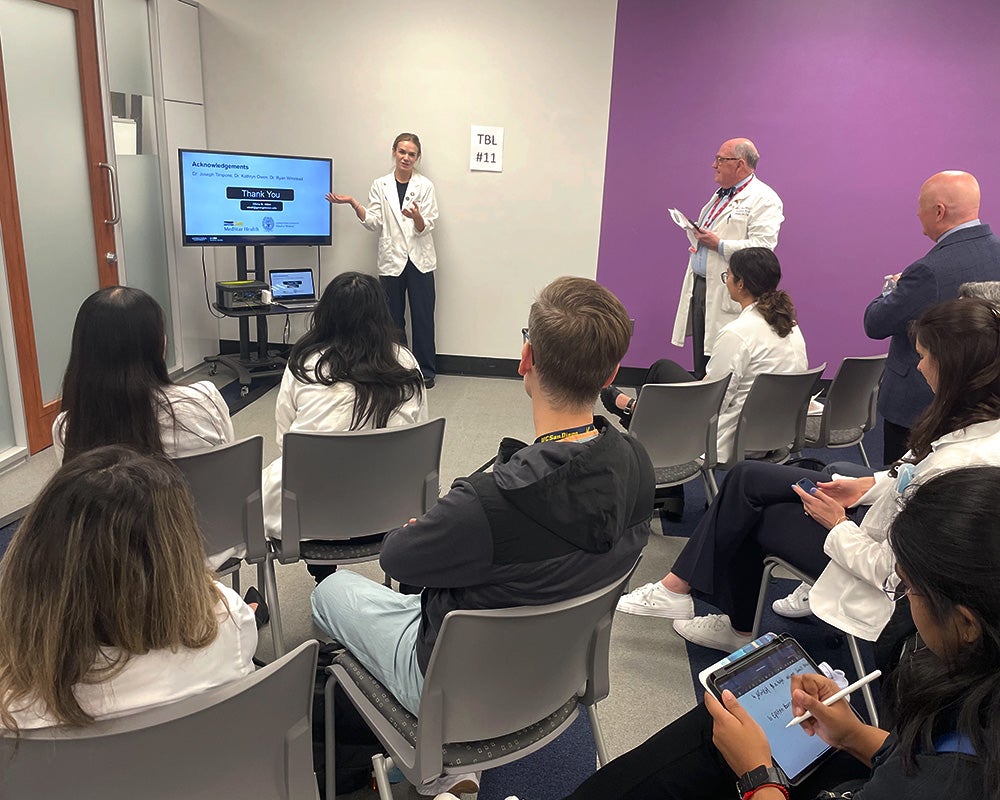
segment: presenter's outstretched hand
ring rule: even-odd
[[[354,202],[354,197],[347,195],[340,195],[331,193],[327,193],[325,197],[329,202],[337,204],[349,204],[353,206]]]

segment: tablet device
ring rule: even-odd
[[[793,638],[786,635],[768,634],[772,639],[732,660],[726,660],[706,677],[705,685],[718,699],[726,688],[732,691],[749,715],[763,728],[771,747],[773,760],[794,786],[800,783],[834,750],[818,736],[808,736],[800,725],[784,727],[794,716],[791,706],[791,676],[795,674],[822,674],[820,668]]]

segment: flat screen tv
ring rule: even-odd
[[[332,209],[324,195],[332,190],[332,160],[328,158],[299,157],[216,151],[179,149],[182,239],[185,246],[252,245],[330,245],[332,241]]]

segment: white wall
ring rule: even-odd
[[[391,171],[391,142],[404,129],[420,134],[424,152],[420,168],[436,185],[441,217],[434,234],[438,253],[437,347],[438,353],[499,357],[517,357],[529,305],[536,291],[559,274],[596,275],[609,106],[616,0],[516,0],[486,4],[454,0],[428,0],[419,4],[328,0],[201,0],[201,36],[208,147],[335,158],[335,191],[365,199],[373,178]],[[323,251],[324,281],[348,268],[374,272],[376,238],[360,226],[348,206],[334,210],[334,246]],[[504,173],[469,172],[469,124],[505,126]],[[268,266],[313,266],[316,251],[305,248],[272,248],[267,251]],[[219,279],[235,273],[231,255],[219,253]]]

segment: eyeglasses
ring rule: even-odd
[[[898,578],[895,574],[891,574],[883,581],[882,590],[891,602],[896,603],[905,596],[911,594],[911,589],[906,582]]]
[[[729,271],[728,270],[721,272],[720,277],[723,283],[726,283],[729,275]]]
[[[713,164],[717,164],[724,161],[735,160],[741,160],[741,157],[724,157],[716,155],[713,160]]]
[[[530,339],[529,328],[525,327],[521,329],[524,344],[530,344]],[[534,350],[534,347],[532,347],[532,351],[533,363],[536,368],[538,367],[538,363],[537,354]]]

